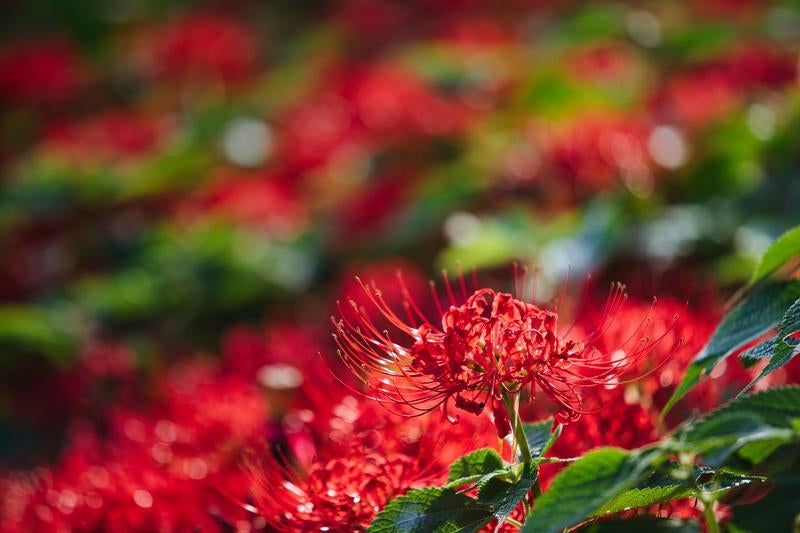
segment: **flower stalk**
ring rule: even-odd
[[[512,461],[516,462],[518,448],[524,464],[530,463],[532,459],[528,441],[524,431],[524,427],[520,416],[518,407],[519,403],[519,394],[503,393],[503,401],[512,424],[512,436],[513,440],[512,449]]]
[[[710,533],[720,533],[720,528],[714,510],[714,499],[709,495],[705,495],[701,499],[703,506],[704,519],[706,523],[706,530]]]

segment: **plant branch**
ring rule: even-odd
[[[512,518],[508,517],[504,521],[518,528],[522,528],[524,524]]]
[[[520,452],[523,463],[528,463],[532,462],[531,454],[528,442],[524,430],[523,424],[517,408],[516,401],[518,397],[515,395],[503,394],[503,401],[512,424],[515,444],[519,446]]]
[[[720,530],[713,507],[714,507],[714,500],[706,497],[701,498],[703,505],[703,512],[706,525],[708,533],[720,533]]]

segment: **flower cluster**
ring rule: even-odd
[[[217,376],[201,366],[179,366],[170,371],[162,407],[145,410],[119,409],[112,413],[104,435],[85,425],[74,428],[70,447],[56,466],[7,476],[0,483],[2,530],[11,532],[57,530],[93,531],[114,529],[123,523],[133,530],[176,531],[190,525],[210,531],[220,530],[224,524],[250,523],[252,517],[239,504],[247,496],[245,475],[237,467],[241,453],[263,437],[267,406],[261,393],[252,385],[238,378]]]
[[[456,408],[478,415],[489,405],[500,437],[510,433],[507,400],[527,387],[534,398],[537,388],[556,403],[558,422],[576,421],[584,410],[581,389],[602,386],[624,380],[629,371],[651,352],[664,336],[650,338],[640,331],[648,321],[646,315],[639,319],[637,331],[614,348],[604,350],[597,347],[627,297],[619,284],[608,298],[599,328],[580,339],[566,339],[557,332],[558,314],[505,293],[484,288],[467,295],[466,282],[461,276],[459,282],[464,303],[458,306],[450,282],[444,278],[451,306],[445,311],[434,289],[433,294],[441,323],[440,327],[428,320],[406,289],[402,303],[406,316],[405,320],[389,306],[378,287],[362,285],[370,301],[403,339],[396,338],[386,330],[381,331],[367,313],[351,301],[352,313],[335,322],[337,343],[344,364],[367,383],[367,393],[376,399],[404,405],[423,413],[442,405],[446,411],[451,398]],[[398,275],[398,285],[405,287],[402,276]]]
[[[365,530],[389,502],[420,487],[444,487],[454,460],[485,447],[503,458],[494,483],[527,483],[524,473],[537,475],[505,522],[495,508],[485,531],[517,531],[568,462],[602,446],[636,449],[673,438],[679,426],[733,398],[763,371],[753,393],[800,381],[800,357],[767,365],[779,318],[763,312],[758,336],[727,352],[662,420],[662,412],[728,308],[723,304],[773,284],[768,278],[747,285],[748,269],[778,232],[796,223],[800,142],[799,7],[790,0],[698,0],[694,2],[560,2],[451,0],[243,2],[90,2],[79,9],[54,1],[3,3],[9,29],[0,34],[0,230],[0,426],[0,531],[255,531]],[[710,523],[715,516],[735,530],[751,530],[729,492],[713,506],[690,500],[626,511]],[[559,436],[541,464],[525,454],[527,424],[549,420]],[[568,286],[572,275],[644,286],[601,294],[588,283],[581,299]],[[460,275],[429,285],[431,271],[473,264],[484,283]],[[478,501],[485,480],[451,489],[463,501]],[[539,268],[536,279],[507,279],[513,262]],[[797,270],[786,265],[769,276],[797,280]],[[684,465],[705,459],[699,454],[674,454]],[[800,333],[783,331],[793,352]]]

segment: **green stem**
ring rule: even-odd
[[[566,463],[571,463],[576,461],[580,459],[580,457],[559,458],[555,457],[544,457],[538,459],[538,464]]]
[[[524,524],[516,520],[509,517],[507,517],[504,521],[518,528],[522,528]]]
[[[529,444],[525,434],[523,424],[518,409],[518,395],[514,394],[503,394],[503,400],[512,426],[515,445],[511,447],[513,456],[512,461],[516,461],[516,445],[519,445],[520,453],[524,465],[529,465],[532,461]],[[531,503],[529,494],[523,500],[524,511],[526,515],[530,512]],[[505,520],[520,528],[524,525],[509,518]]]
[[[708,533],[720,533],[720,529],[713,508],[714,501],[711,499],[702,498],[703,505],[704,507],[703,511]]]
[[[519,446],[523,462],[527,464],[531,462],[531,454],[528,442],[524,430],[523,424],[516,405],[516,395],[512,394],[503,394],[503,400],[510,420],[511,420],[515,443]]]

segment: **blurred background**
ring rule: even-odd
[[[734,0],[571,2],[447,0],[235,1],[215,2],[8,0],[0,3],[0,368],[0,464],[17,469],[54,461],[79,426],[103,427],[115,408],[159,404],[167,382],[193,361],[254,376],[259,352],[284,362],[256,378],[279,388],[303,377],[286,365],[317,365],[316,352],[331,352],[329,318],[337,301],[353,291],[355,273],[391,289],[398,268],[417,286],[460,263],[509,284],[512,260],[539,268],[538,298],[548,300],[569,274],[579,281],[592,271],[602,280],[620,279],[645,298],[665,292],[696,303],[719,302],[749,276],[756,257],[777,234],[800,221],[800,3]]]

